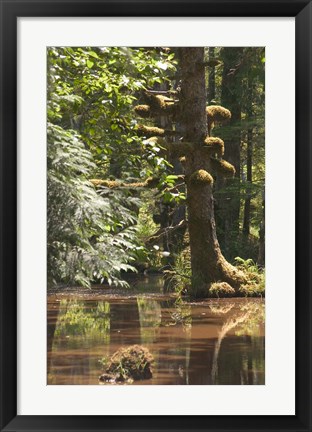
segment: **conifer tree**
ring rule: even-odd
[[[238,290],[241,284],[245,282],[245,275],[227,262],[221,252],[216,233],[214,214],[213,183],[217,177],[227,178],[235,176],[235,167],[222,158],[224,154],[224,143],[220,138],[211,136],[214,124],[227,121],[231,116],[230,111],[220,106],[206,106],[205,66],[204,57],[204,48],[180,48],[178,51],[181,80],[181,88],[176,92],[170,92],[166,95],[150,92],[146,92],[146,104],[139,105],[134,108],[136,113],[143,118],[153,119],[160,115],[170,116],[176,125],[176,130],[169,131],[156,127],[140,126],[141,130],[153,140],[158,140],[169,154],[179,156],[185,171],[185,180],[187,192],[187,213],[190,242],[192,277],[192,281],[190,294],[193,298],[208,297],[211,283],[218,282],[222,283],[225,291],[229,294]],[[179,141],[172,141],[165,138],[171,135],[175,135],[180,137]]]

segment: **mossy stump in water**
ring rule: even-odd
[[[209,296],[212,297],[231,297],[235,296],[235,292],[234,288],[230,286],[227,282],[214,282],[216,283],[212,283],[209,289]]]
[[[110,383],[119,382],[131,382],[137,380],[142,380],[152,378],[152,366],[154,359],[148,349],[142,346],[137,345],[133,345],[129,347],[120,349],[113,354],[107,365],[104,373],[98,378],[102,382]]]

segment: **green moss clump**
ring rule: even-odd
[[[152,366],[154,359],[148,349],[142,346],[137,345],[133,345],[127,348],[122,348],[115,352],[107,363],[105,371],[99,378],[100,381],[105,382],[131,382],[135,380],[142,380],[152,378]]]
[[[90,179],[89,181],[96,187],[106,187],[111,189],[116,188],[130,188],[128,189],[138,188],[151,187],[149,181],[151,180],[147,179],[146,181],[142,182],[132,182],[130,183],[112,180],[94,179]]]
[[[165,110],[170,106],[174,105],[174,101],[171,99],[165,96],[161,95],[147,94],[147,97],[149,102],[152,107],[153,108],[158,109]]]
[[[149,105],[138,105],[134,107],[135,112],[141,117],[144,118],[149,118],[151,115],[151,110]]]
[[[216,105],[206,106],[206,111],[208,119],[208,122],[223,122],[229,120],[231,117],[231,112],[227,109],[221,106]]]
[[[121,184],[121,183],[114,180],[93,179],[92,179],[88,180],[96,187],[102,186],[110,188],[115,188],[120,186]]]
[[[208,127],[208,135],[210,135],[211,131],[214,127],[215,122],[221,123],[226,121],[230,119],[231,117],[231,112],[227,109],[221,106],[216,105],[206,106],[207,119]]]
[[[158,115],[170,115],[175,113],[175,102],[171,99],[161,95],[146,95],[149,105],[138,105],[134,107],[135,112],[142,118],[147,118],[154,117]]]
[[[209,296],[212,297],[232,297],[235,295],[235,291],[233,287],[232,287],[226,282],[215,282],[210,285],[209,292]]]
[[[173,105],[173,101],[169,98],[161,95],[156,95],[155,98],[156,106],[160,108],[161,109],[166,109],[169,105]]]
[[[175,104],[174,100],[162,95],[146,94],[147,99],[152,111],[154,112],[152,113],[156,115],[158,114],[162,114],[169,115],[173,113],[175,108]]]
[[[151,127],[143,125],[138,125],[137,128],[137,130],[139,133],[149,137],[158,136],[164,136],[165,132],[164,129],[163,129],[156,127]]]
[[[217,176],[221,176],[225,178],[233,178],[235,175],[235,167],[228,162],[224,160],[222,160],[211,158],[211,163],[214,171]]]
[[[211,154],[215,154],[219,157],[223,156],[224,154],[224,144],[223,140],[217,137],[210,137],[208,136],[204,141],[204,149],[205,149]]]
[[[203,186],[207,184],[211,184],[213,183],[213,179],[211,175],[206,171],[202,169],[198,170],[197,170],[191,174],[189,181],[193,186]]]

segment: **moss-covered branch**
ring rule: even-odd
[[[212,184],[213,182],[213,177],[206,171],[202,169],[194,171],[191,175],[190,175],[188,183],[192,185],[193,186],[198,186],[198,187],[207,185],[208,184]]]
[[[226,161],[221,159],[221,160],[213,158],[210,158],[211,164],[213,170],[213,174],[217,175],[215,176],[220,176],[224,178],[233,178],[235,175],[235,169],[233,165]]]
[[[206,107],[207,118],[208,128],[208,135],[210,135],[211,131],[214,127],[215,122],[216,123],[223,123],[231,119],[231,112],[227,109],[221,106],[213,105]]]
[[[149,104],[138,105],[134,107],[135,112],[142,118],[149,118],[156,117],[160,115],[164,115],[169,116],[175,114],[177,109],[176,101],[162,95],[147,94],[146,96]]]
[[[96,179],[92,179],[88,180],[96,187],[99,187],[103,186],[111,189],[122,188],[130,189],[143,188],[153,188],[157,186],[159,182],[159,179],[150,177],[143,182],[135,182],[129,183],[113,180]]]
[[[161,137],[168,136],[175,136],[179,134],[176,131],[164,129],[156,127],[143,125],[139,124],[136,128],[137,133],[144,136],[149,137],[157,136]]]
[[[224,154],[224,144],[223,140],[217,137],[207,137],[204,142],[203,150],[208,152],[209,155],[216,155],[221,158]]]

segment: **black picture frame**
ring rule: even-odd
[[[312,431],[311,411],[311,315],[312,311],[311,296],[311,187],[312,173],[311,128],[312,123],[311,96],[312,3],[305,0],[214,0],[185,0],[164,0],[144,1],[110,0],[18,1],[0,0],[1,14],[1,107],[1,157],[0,179],[1,195],[0,229],[1,299],[1,412],[1,431],[136,431],[174,431],[185,430],[236,431]],[[292,416],[156,416],[29,416],[17,415],[17,380],[16,376],[17,358],[17,189],[17,125],[16,121],[17,105],[16,101],[17,95],[16,83],[17,73],[17,17],[58,17],[166,16],[260,17],[295,17],[296,23],[296,396],[296,414]]]

